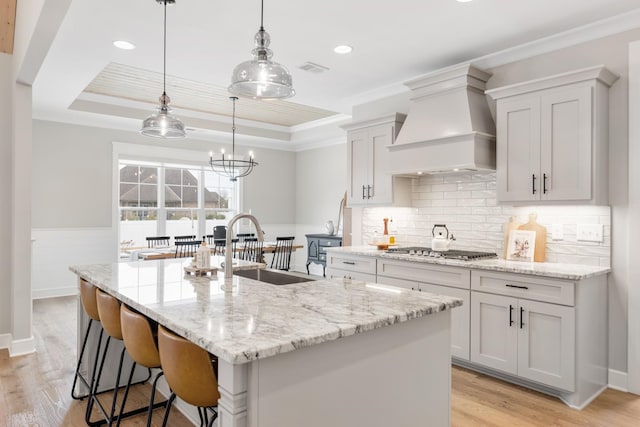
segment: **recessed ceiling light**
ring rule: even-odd
[[[334,48],[334,52],[340,54],[346,54],[351,53],[353,49],[351,46],[347,45],[339,45]]]
[[[117,40],[113,42],[113,45],[117,47],[118,48],[125,50],[132,50],[136,48],[137,47],[133,44],[127,41],[121,40]]]

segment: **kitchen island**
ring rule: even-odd
[[[446,426],[450,424],[450,309],[463,304],[461,299],[405,290],[378,284],[347,280],[325,280],[278,286],[236,276],[227,280],[222,277],[196,277],[184,275],[183,264],[188,261],[180,259],[79,266],[70,267],[75,274],[219,357],[219,427],[310,427],[367,425],[372,426]]]

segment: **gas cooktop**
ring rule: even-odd
[[[468,251],[460,250],[452,250],[441,252],[432,251],[431,248],[425,247],[400,247],[396,248],[389,248],[386,253],[401,254],[405,254],[418,257],[425,257],[449,259],[471,261],[485,259],[497,258],[497,254],[489,252]]]

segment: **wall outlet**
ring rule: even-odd
[[[563,225],[561,224],[552,224],[551,232],[552,234],[552,240],[556,241],[560,241],[564,239],[563,229]]]
[[[578,241],[603,242],[603,224],[577,224],[576,237]]]

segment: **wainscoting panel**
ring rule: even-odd
[[[36,299],[68,295],[73,295],[77,293],[77,276],[68,270],[69,266],[78,264],[109,263],[117,261],[116,235],[114,229],[110,228],[40,229],[32,229],[32,298]]]

